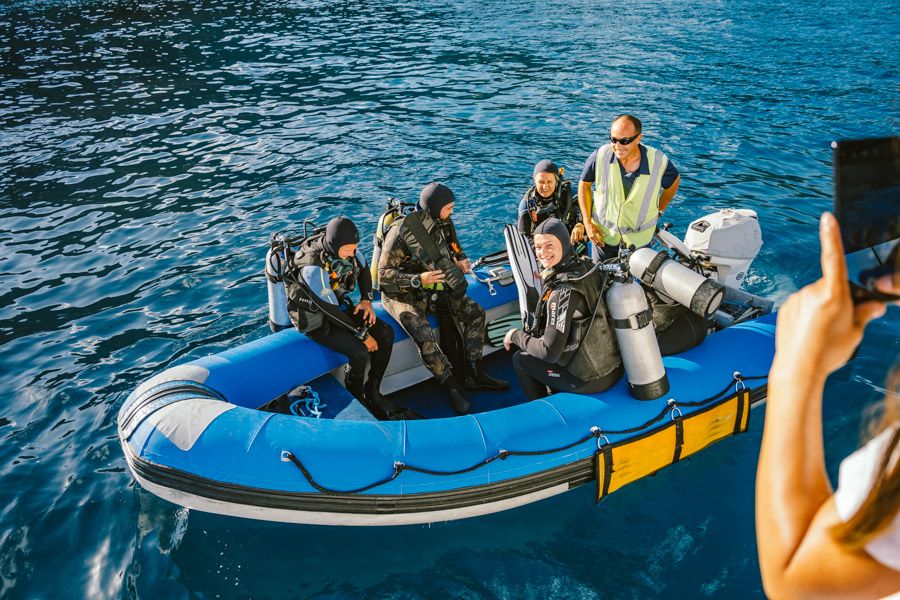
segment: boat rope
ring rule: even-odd
[[[392,482],[404,471],[408,471],[437,476],[455,476],[475,471],[499,459],[504,460],[512,456],[536,456],[556,453],[575,447],[595,438],[599,449],[609,443],[607,435],[620,435],[641,431],[657,423],[669,415],[674,420],[676,416],[681,417],[680,407],[698,407],[728,398],[730,389],[739,385],[746,388],[745,381],[765,379],[767,375],[751,376],[744,376],[737,371],[733,373],[733,379],[718,393],[702,400],[691,402],[679,402],[670,398],[658,414],[640,425],[626,429],[616,430],[605,430],[597,426],[591,427],[589,433],[577,440],[563,446],[541,450],[511,450],[501,449],[495,454],[465,468],[447,471],[429,469],[406,464],[397,460],[393,464],[393,473],[384,479],[356,489],[348,490],[340,490],[324,486],[317,482],[301,460],[292,451],[286,450],[281,451],[281,461],[292,462],[301,472],[309,484],[319,492],[337,495],[352,495],[361,493]],[[601,439],[606,440],[606,444],[601,444]]]
[[[305,405],[306,411],[311,415],[318,419],[323,413],[321,409],[328,405],[321,403],[320,397],[316,391],[306,385],[299,388],[299,396],[290,405],[289,409],[291,413],[296,416],[307,416],[300,407],[301,402]]]

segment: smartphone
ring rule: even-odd
[[[900,297],[875,291],[874,284],[880,276],[896,273],[900,268],[900,136],[838,141],[832,143],[833,153],[834,211],[840,225],[853,301],[858,303],[868,300],[896,301]]]

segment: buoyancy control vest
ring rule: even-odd
[[[324,248],[324,232],[312,235],[301,242],[297,250],[288,257],[286,288],[288,300],[288,312],[294,325],[301,331],[313,331],[321,327],[327,318],[322,311],[313,311],[308,309],[309,303],[303,300],[308,299],[310,285],[300,285],[301,272],[304,267],[319,267],[327,281],[318,282],[317,288],[331,289],[339,304],[350,303],[349,296],[356,288],[360,273],[366,265],[359,253],[348,259],[339,259],[330,255]]]
[[[540,328],[536,335],[542,335],[547,325],[546,302],[557,288],[566,287],[583,298],[590,313],[572,320],[566,345],[558,364],[580,380],[586,382],[606,376],[622,364],[614,333],[612,329],[603,296],[607,283],[607,275],[595,269],[589,258],[573,257],[560,266],[560,270],[553,269],[544,272],[544,292],[536,308],[536,320]]]
[[[465,295],[468,284],[464,274],[454,260],[464,258],[453,223],[449,221],[442,223],[435,221],[427,211],[417,210],[394,220],[391,226],[399,228],[398,238],[402,240],[410,254],[408,263],[418,263],[418,265],[411,264],[407,267],[410,272],[421,272],[435,270],[443,270],[445,278],[443,285],[423,286],[424,289],[448,289],[452,295],[459,298]],[[389,295],[401,293],[399,286],[388,282],[379,281],[379,290]]]
[[[537,193],[535,186],[531,186],[526,192],[522,201],[531,223],[531,230],[524,233],[532,235],[535,227],[548,218],[555,217],[563,221],[566,226],[570,228],[575,224],[570,222],[574,220],[571,214],[573,210],[573,202],[571,192],[571,182],[565,179],[557,185],[551,197],[547,198],[540,197]]]

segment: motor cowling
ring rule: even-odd
[[[693,254],[705,257],[717,281],[732,288],[739,288],[762,245],[761,230],[756,212],[749,209],[738,209],[726,208],[693,221],[688,228],[684,242]]]
[[[627,274],[615,277],[606,294],[606,301],[625,371],[630,395],[639,400],[652,400],[669,392],[669,382],[662,362],[662,358],[652,322],[652,313],[642,287]]]
[[[271,331],[276,332],[293,326],[287,308],[287,296],[283,278],[286,260],[283,248],[277,247],[271,247],[267,253],[266,258],[265,273],[267,284],[267,289],[269,312],[269,324]]]
[[[708,318],[716,311],[724,297],[724,286],[686,267],[669,257],[668,253],[644,247],[633,252],[629,258],[629,270],[636,277],[659,292],[688,308],[697,315]]]

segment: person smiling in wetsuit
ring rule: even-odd
[[[568,231],[563,223],[555,218],[549,218],[535,229],[534,241],[537,257],[543,267],[544,293],[536,310],[536,330],[531,333],[511,328],[504,337],[504,347],[510,351],[513,345],[521,348],[513,355],[513,363],[521,388],[529,401],[548,395],[548,388],[553,392],[598,393],[607,389],[618,381],[624,370],[602,296],[607,276],[592,267],[591,260],[573,255]]]

